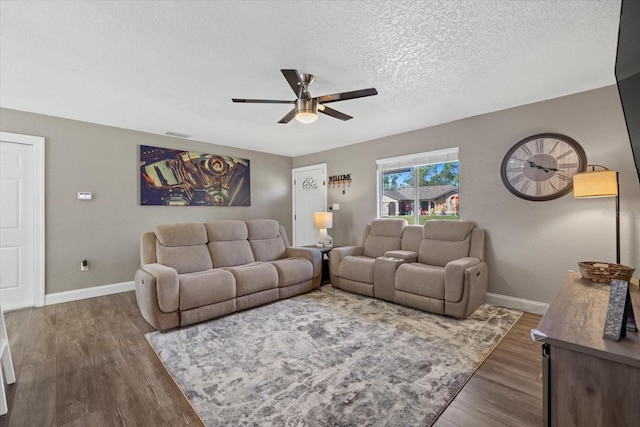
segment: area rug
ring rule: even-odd
[[[455,320],[325,286],[313,292],[192,326],[166,332],[153,332],[145,335],[162,362],[206,426],[256,425],[265,426],[429,426],[522,314],[516,311],[484,304],[466,320]]]

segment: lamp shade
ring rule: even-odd
[[[314,227],[316,228],[325,229],[332,228],[333,224],[333,213],[329,212],[315,212],[313,217]]]
[[[586,172],[573,175],[573,190],[575,198],[613,197],[618,196],[618,172],[609,170],[602,171]]]

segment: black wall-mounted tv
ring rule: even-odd
[[[638,177],[640,184],[640,0],[622,0],[615,71],[616,79],[632,150]]]

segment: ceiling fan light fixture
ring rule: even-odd
[[[294,118],[301,123],[311,123],[317,120],[318,111],[333,118],[345,121],[352,119],[353,117],[326,106],[325,104],[340,101],[378,95],[376,88],[370,88],[353,91],[330,94],[318,97],[312,97],[309,91],[309,85],[314,81],[314,76],[310,74],[301,74],[297,69],[280,69],[283,75],[296,95],[296,100],[291,101],[287,100],[259,99],[232,98],[232,102],[237,103],[291,104],[295,104],[294,108],[288,111],[286,115],[280,119],[277,123],[284,124],[291,122]]]
[[[296,99],[296,113],[295,117],[297,121],[301,122],[306,124],[311,123],[317,120],[317,114],[318,104],[315,99]]]
[[[295,117],[299,122],[307,124],[314,122],[317,120],[317,114],[310,112],[298,112]]]

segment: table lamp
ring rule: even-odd
[[[318,246],[331,248],[333,245],[332,237],[328,235],[327,230],[328,228],[332,228],[333,224],[333,213],[329,212],[315,212],[313,217],[314,227],[320,229],[319,233],[319,237]]]

